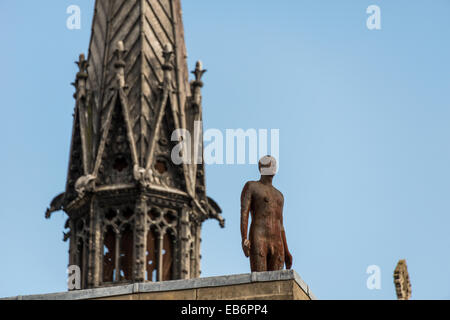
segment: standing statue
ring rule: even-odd
[[[288,249],[283,221],[283,211],[284,199],[283,194],[272,185],[272,180],[276,173],[277,164],[275,159],[271,156],[265,156],[259,162],[259,169],[261,177],[259,181],[251,181],[247,182],[242,192],[241,199],[241,225],[242,247],[246,257],[250,257],[251,271],[253,272],[274,271],[283,269],[285,264],[287,269],[291,269],[293,259]],[[249,213],[251,213],[250,237],[247,236],[248,228]]]

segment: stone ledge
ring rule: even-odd
[[[310,300],[316,300],[316,298],[308,286],[294,270],[281,270],[283,271],[266,272],[212,277],[184,280],[177,280],[161,282],[151,282],[122,285],[100,288],[59,293],[39,295],[20,296],[3,299],[6,300],[80,300],[118,298],[122,297],[128,299],[133,299],[133,296],[142,296],[146,294],[149,298],[152,295],[157,298],[159,293],[169,293],[194,291],[191,296],[198,299],[198,290],[217,287],[228,288],[239,288],[239,286],[245,285],[271,282],[274,283],[274,289],[280,290],[275,284],[282,282],[289,281],[297,285]],[[285,293],[277,292],[278,297],[283,297],[282,294],[291,295],[295,295],[292,293]],[[258,298],[258,296],[250,294],[247,298]],[[184,295],[178,295],[179,299],[183,299]],[[177,294],[172,294],[171,297],[177,298]],[[269,294],[267,297],[277,297]],[[223,296],[218,294],[219,299]],[[163,294],[158,297],[165,297]],[[255,286],[255,290],[259,289]]]

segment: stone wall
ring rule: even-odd
[[[161,282],[149,282],[102,288],[43,295],[21,296],[9,298],[15,300],[266,300],[316,300],[310,289],[295,271],[291,270],[282,270],[284,271],[266,272],[236,275]]]

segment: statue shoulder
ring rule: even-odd
[[[245,185],[243,189],[245,191],[252,191],[254,188],[255,184],[259,183],[256,181],[248,181]]]
[[[284,201],[284,196],[282,192],[276,188],[274,186],[274,188],[279,195],[282,200]]]
[[[250,181],[246,183],[242,191],[241,196],[241,202],[245,202],[249,201],[253,198],[254,190],[254,181]]]

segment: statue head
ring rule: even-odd
[[[259,170],[262,176],[274,176],[277,172],[277,163],[275,158],[269,155],[267,155],[260,159],[258,166],[259,166]]]

